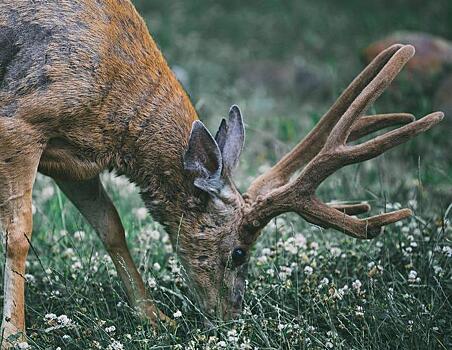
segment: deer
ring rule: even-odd
[[[5,254],[1,335],[3,350],[11,347],[10,336],[25,336],[24,310],[25,264],[32,236],[32,189],[38,172],[51,177],[94,229],[114,263],[131,305],[154,326],[172,320],[158,309],[147,290],[130,254],[119,215],[100,181],[99,174],[105,170],[124,175],[140,189],[141,197],[153,219],[163,225],[177,251],[195,299],[207,316],[227,320],[238,316],[241,311],[249,260],[252,249],[267,223],[283,213],[293,212],[321,228],[331,228],[357,239],[371,239],[381,234],[385,226],[412,216],[410,208],[359,217],[371,209],[367,203],[343,204],[324,202],[316,196],[316,189],[325,179],[344,166],[372,159],[436,125],[444,116],[442,112],[435,112],[416,120],[413,115],[405,113],[366,115],[366,110],[383,92],[415,53],[414,46],[395,44],[383,51],[353,80],[310,133],[270,169],[259,176],[242,195],[234,183],[233,175],[243,149],[245,137],[244,121],[240,109],[233,104],[214,137],[200,120],[186,92],[174,75],[150,34],[145,23],[129,0],[71,0],[47,1],[3,0],[0,4],[0,215]],[[366,141],[350,143],[387,127],[396,127]]]

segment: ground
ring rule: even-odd
[[[118,349],[189,348],[232,349],[447,349],[452,347],[452,273],[451,269],[452,249],[452,165],[450,133],[452,123],[448,115],[442,125],[375,160],[347,168],[331,177],[319,190],[323,199],[366,200],[374,207],[374,213],[385,208],[410,207],[416,212],[413,218],[389,227],[382,236],[372,241],[358,241],[331,230],[321,230],[292,215],[282,216],[269,225],[253,254],[243,316],[235,321],[216,324],[210,331],[203,327],[202,316],[190,300],[176,259],[165,233],[144,210],[136,189],[123,178],[106,173],[103,179],[122,216],[132,253],[158,305],[177,320],[177,328],[154,331],[129,308],[111,261],[90,227],[48,178],[39,176],[34,193],[34,217],[33,248],[28,259],[27,316],[28,345],[34,349]],[[310,130],[348,82],[363,68],[362,49],[372,42],[397,30],[424,31],[452,39],[452,3],[448,1],[315,1],[192,1],[136,0],[136,4],[160,47],[190,94],[203,120],[214,131],[231,104],[238,104],[244,113],[247,125],[246,147],[235,179],[243,191],[252,178],[273,163]],[[412,112],[418,117],[433,110],[433,95],[442,76],[437,75],[421,81],[408,74],[402,74],[371,112]]]

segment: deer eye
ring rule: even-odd
[[[246,251],[241,248],[238,247],[233,250],[231,255],[234,265],[240,265],[244,263],[246,259]]]

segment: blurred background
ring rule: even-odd
[[[437,109],[446,111],[446,118],[440,126],[373,161],[347,169],[340,174],[333,176],[323,188],[326,198],[333,187],[338,196],[344,195],[348,199],[362,199],[383,198],[404,201],[409,197],[423,197],[424,202],[434,198],[426,207],[434,209],[445,209],[452,199],[452,114],[447,115],[452,109],[452,43],[452,0],[429,1],[409,0],[358,1],[302,0],[197,1],[135,0],[135,4],[145,19],[152,34],[178,77],[189,93],[201,117],[214,133],[231,104],[238,104],[245,116],[247,125],[247,140],[240,170],[236,177],[243,190],[249,182],[251,177],[276,161],[305,135],[311,129],[340,93],[378,51],[393,42],[412,43],[417,47],[417,56],[369,112],[373,113],[396,112],[411,112],[418,118]]]

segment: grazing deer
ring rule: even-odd
[[[174,244],[178,244],[179,256],[202,309],[208,314],[229,318],[240,314],[249,254],[263,227],[273,218],[285,212],[296,212],[311,223],[326,228],[332,228],[359,239],[373,238],[381,232],[383,226],[407,218],[412,211],[405,209],[361,219],[353,216],[370,210],[367,204],[345,205],[324,204],[315,194],[316,189],[329,175],[346,165],[371,159],[435,125],[444,117],[439,111],[416,121],[408,114],[362,115],[391,82],[415,52],[412,46],[394,45],[382,52],[349,86],[306,138],[272,168],[252,183],[246,194],[241,195],[231,179],[244,144],[244,124],[238,107],[232,106],[227,121],[223,120],[214,138],[199,119],[186,94],[174,76],[139,15],[128,0],[73,0],[47,1],[1,0],[0,8],[0,215],[6,252],[2,330],[3,348],[8,348],[8,336],[25,331],[24,316],[24,286],[25,262],[32,234],[32,187],[38,171],[53,178],[61,189],[95,229],[110,255],[124,284],[130,303],[154,324],[167,318],[153,303],[135,266],[126,244],[123,227],[117,212],[99,180],[99,174],[106,169],[114,169],[138,185],[144,202],[155,219],[164,225]],[[405,124],[363,143],[352,145],[346,143],[386,127]]]

